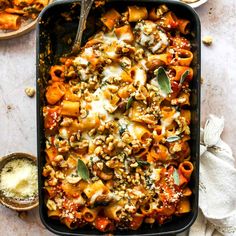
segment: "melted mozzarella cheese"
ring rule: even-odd
[[[96,201],[97,197],[102,195],[103,193],[103,189],[99,190],[93,194],[93,195],[90,200],[91,205],[92,204]]]
[[[77,204],[84,205],[86,202],[81,195],[78,197],[73,199],[73,202]]]
[[[146,35],[145,33],[141,32],[140,37],[140,44],[144,46],[148,43],[149,44],[153,44],[154,40],[154,36],[152,35]]]
[[[60,128],[59,133],[60,137],[64,139],[68,139],[69,137],[68,130],[65,128]]]
[[[96,100],[94,100],[90,103],[91,107],[90,113],[91,115],[98,114],[105,115],[106,117],[105,121],[108,121],[113,119],[112,115],[106,110],[110,110],[108,109],[112,107],[112,106],[106,98],[104,97],[103,92],[100,88],[99,88],[95,91],[94,96],[96,96]]]
[[[163,45],[164,45],[168,46],[169,42],[168,43],[168,38],[166,34],[160,31],[158,31],[160,37],[160,41],[152,47],[151,48],[152,52],[154,53],[159,50],[162,46]]]
[[[139,82],[140,85],[145,85],[146,83],[146,74],[145,70],[141,68],[137,68],[135,71],[134,81],[137,82]]]
[[[87,80],[87,77],[91,75],[88,75],[86,69],[82,68],[79,70],[79,72],[81,80]]]
[[[154,53],[160,49],[163,43],[161,42],[163,41],[160,41],[152,47],[151,48],[152,52]]]
[[[103,35],[103,39],[105,44],[111,44],[116,41],[118,41],[116,35],[112,32],[113,33],[108,33]]]
[[[147,71],[148,69],[146,66],[146,61],[147,63],[146,59],[143,59],[139,61],[139,62],[143,68],[144,69]]]
[[[128,33],[125,33],[124,35],[123,33],[119,39],[119,41],[126,41],[124,40],[131,41],[132,39],[132,35]]]
[[[110,58],[116,58],[117,54],[113,51],[106,51],[107,56]]]
[[[128,123],[128,120],[126,118],[122,117],[123,118],[120,118],[118,122],[121,127],[127,127]]]
[[[84,54],[88,57],[92,56],[93,54],[93,49],[90,47],[84,49]]]
[[[154,169],[153,168],[152,173],[150,176],[151,179],[155,181],[161,180],[160,179],[160,175],[161,169]]]
[[[133,122],[129,122],[129,125],[128,123],[127,128],[132,137],[136,139],[137,137],[134,131],[134,123]]]
[[[169,43],[167,35],[163,32],[161,31],[159,31],[159,35],[161,39],[161,41],[164,43],[162,44],[168,45]]]
[[[161,119],[162,133],[163,134],[165,134],[166,130],[166,127],[170,126],[172,124],[173,120],[179,117],[180,116],[180,112],[176,112],[172,117],[168,117],[164,119]]]
[[[122,75],[123,71],[121,67],[117,65],[118,66],[111,65],[113,66],[109,66],[105,67],[102,73],[104,77],[103,80],[104,81],[105,81],[110,78],[113,77],[120,77]]]

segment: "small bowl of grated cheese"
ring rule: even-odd
[[[38,205],[38,183],[37,170],[36,157],[29,154],[23,153],[13,153],[0,158],[0,203],[14,210],[21,211],[30,210]]]

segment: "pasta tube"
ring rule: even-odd
[[[95,220],[97,216],[99,211],[99,210],[98,206],[97,208],[89,209],[88,207],[84,207],[81,211],[82,214],[85,221],[90,222],[96,221]]]
[[[15,15],[3,12],[0,12],[0,29],[7,30],[15,30],[19,29],[20,25],[21,25],[21,21],[19,16],[17,15]]]
[[[63,84],[59,82],[56,82],[54,83],[50,86],[47,88],[46,97],[47,100],[49,104],[53,104],[52,105],[56,103],[64,96],[65,92],[65,88]]]
[[[117,23],[121,16],[115,9],[112,9],[108,11],[102,16],[101,20],[105,26],[108,26],[106,27],[110,30],[113,29],[116,23]]]
[[[131,22],[136,22],[143,19],[147,19],[148,15],[148,13],[146,7],[133,6],[129,6],[128,9],[128,21]]]
[[[73,116],[77,117],[79,116],[80,104],[79,102],[73,102],[64,100],[61,105],[62,105],[61,114],[64,115],[69,116]]]
[[[183,176],[189,180],[193,171],[194,168],[192,163],[188,161],[186,161],[182,162],[179,166],[179,170],[183,175]]]
[[[178,28],[181,33],[186,35],[187,33],[188,35],[189,31],[190,21],[185,19],[178,19]]]

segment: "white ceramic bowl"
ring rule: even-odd
[[[199,1],[193,3],[189,3],[187,4],[193,8],[196,8],[207,2],[209,0],[199,0]],[[178,0],[182,2],[184,1]]]
[[[30,210],[38,206],[39,203],[38,198],[38,193],[33,199],[27,200],[19,200],[12,198],[6,197],[0,190],[0,204],[1,204],[11,209],[18,211],[25,211]],[[3,157],[0,157],[0,173],[2,169],[9,161],[10,161],[17,158],[18,159],[20,158],[27,159],[34,162],[37,166],[36,159],[37,158],[29,154],[23,153],[12,153],[8,155]]]
[[[36,20],[28,19],[28,20],[23,22],[19,29],[14,31],[5,31],[0,29],[0,40],[5,40],[13,38],[18,37],[29,32],[30,31],[35,28],[37,21],[38,18],[34,19]],[[48,5],[54,1],[55,0],[49,0]]]

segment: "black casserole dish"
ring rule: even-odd
[[[97,230],[87,227],[77,230],[71,230],[56,220],[50,219],[47,215],[47,210],[44,201],[44,178],[41,174],[45,163],[45,155],[44,151],[45,147],[44,128],[42,109],[45,104],[45,96],[44,98],[45,88],[49,77],[48,73],[51,66],[58,63],[61,56],[70,52],[72,45],[67,42],[73,42],[78,24],[78,17],[80,9],[80,3],[77,1],[68,1],[64,2],[59,2],[49,5],[40,15],[37,30],[37,60],[36,64],[37,68],[37,127],[38,149],[39,197],[39,210],[41,219],[44,225],[52,232],[61,235],[102,235]],[[158,224],[151,227],[145,224],[136,231],[116,231],[115,234],[120,235],[165,235],[178,233],[187,229],[191,226],[196,218],[198,209],[198,193],[199,171],[199,147],[200,125],[200,24],[198,16],[193,9],[188,6],[178,2],[172,1],[155,1],[151,0],[135,1],[124,1],[112,0],[105,5],[105,9],[113,8],[122,11],[130,5],[136,5],[145,6],[149,8],[165,3],[170,10],[174,11],[177,16],[190,20],[191,24],[191,34],[189,39],[192,45],[192,51],[194,55],[193,61],[191,65],[194,71],[194,77],[191,83],[191,105],[190,107],[192,119],[191,126],[191,139],[190,144],[192,161],[194,165],[194,172],[191,178],[190,186],[193,191],[191,198],[191,212],[179,217],[174,217],[171,221],[159,226]],[[85,40],[96,31],[95,25],[96,17],[99,17],[101,13],[100,10],[92,10],[87,24],[87,28],[84,34]]]

